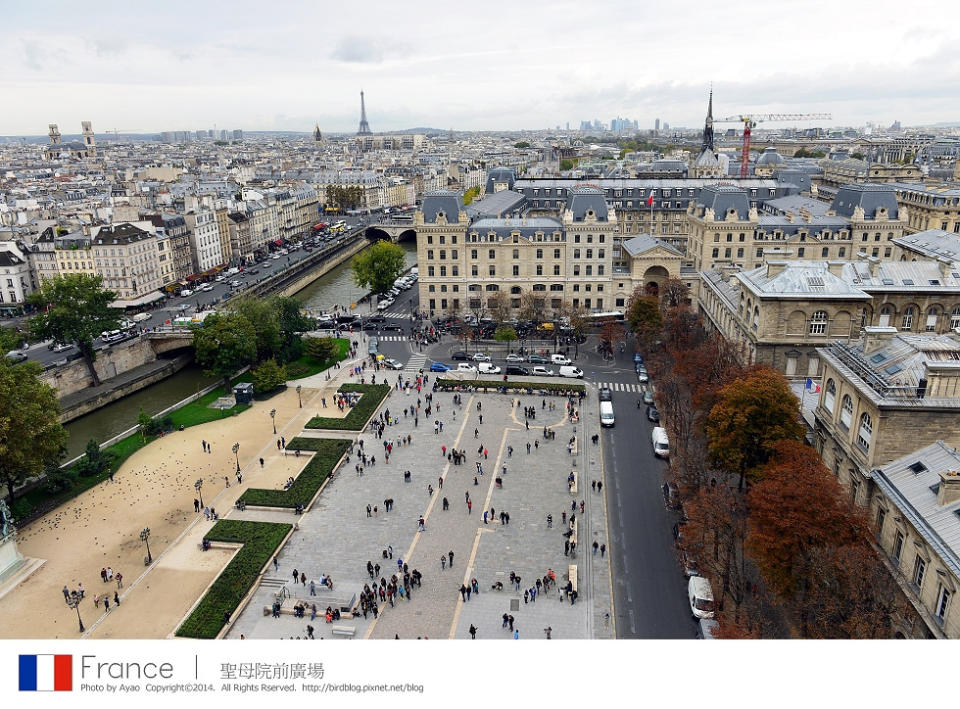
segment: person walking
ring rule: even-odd
[[[468,500],[467,502],[468,514],[472,514],[472,501]]]
[[[513,639],[518,640],[519,638],[519,630],[515,628],[514,631],[513,635]]]
[[[441,555],[440,559],[442,572],[444,569],[445,571],[447,559],[445,555]]]
[[[199,504],[199,500],[195,498],[194,503],[195,513],[199,513],[199,509],[200,505]]]
[[[115,591],[113,596],[115,605],[119,606],[120,605],[120,601],[119,596],[117,591]]]
[[[123,582],[122,584],[123,578],[122,574],[118,571],[115,576],[116,578],[117,584],[117,588],[119,589],[123,587]]]
[[[454,553],[451,549],[448,553],[449,563],[450,568],[453,568],[454,564]]]
[[[274,556],[273,561],[273,565],[276,573],[279,569],[278,557]]]
[[[469,630],[470,635],[472,640],[475,640],[477,631],[476,627],[472,624],[471,623]]]

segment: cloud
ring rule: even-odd
[[[369,38],[357,37],[347,37],[340,40],[331,53],[332,58],[345,63],[370,64],[380,64],[383,60],[382,46]]]

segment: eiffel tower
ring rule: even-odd
[[[357,134],[358,136],[363,135],[371,135],[372,133],[365,113],[364,92],[361,90],[360,94],[361,98],[361,117],[359,127]]]

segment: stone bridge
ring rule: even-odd
[[[143,334],[148,341],[155,354],[159,355],[176,350],[182,349],[192,346],[193,334],[189,328],[171,326],[161,326]]]
[[[411,240],[416,240],[416,230],[411,220],[397,220],[385,219],[367,226],[364,232],[365,236],[372,241],[383,240],[388,239],[395,243],[400,241]]]

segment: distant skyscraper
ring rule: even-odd
[[[241,140],[243,137],[243,133],[242,129],[234,129],[232,135],[233,135],[233,139],[237,140]]]
[[[657,132],[659,132],[660,128],[660,119],[656,117],[655,122],[655,129],[653,129]]]
[[[359,127],[357,135],[371,135],[372,133],[365,112],[365,107],[364,92],[361,90],[360,94],[361,98],[361,115]]]

